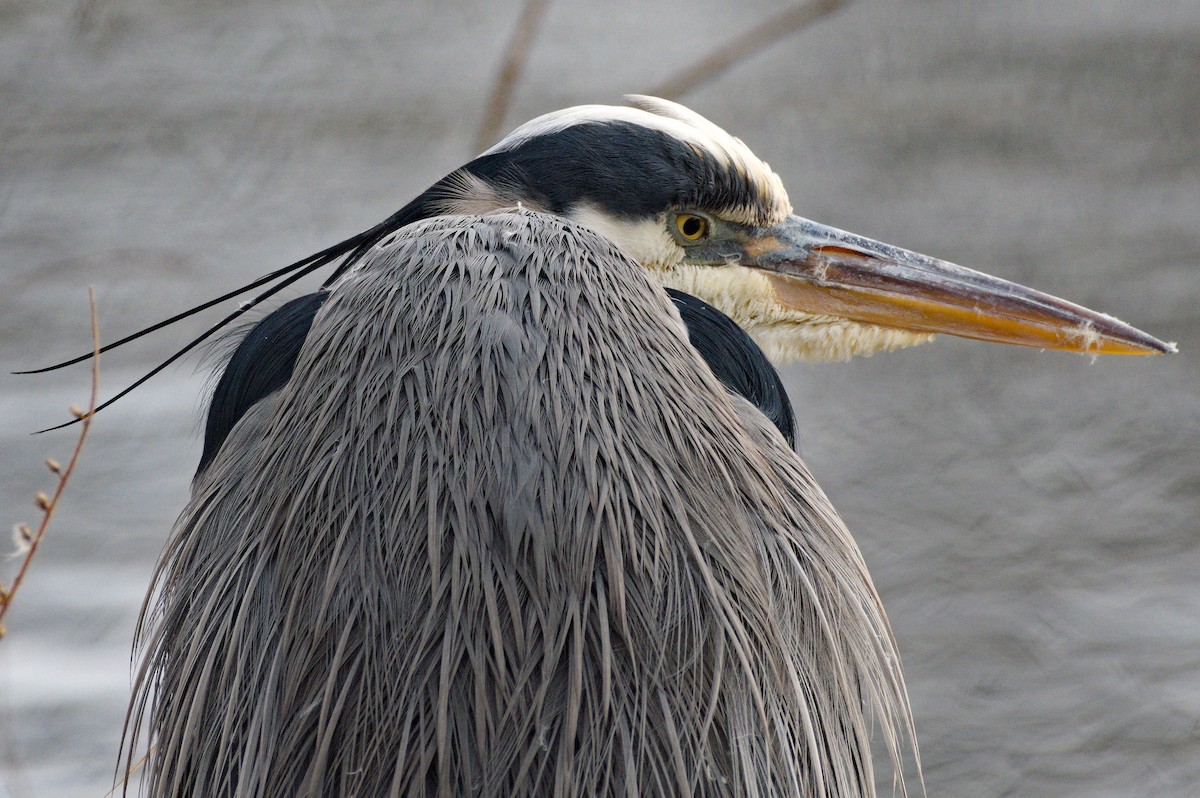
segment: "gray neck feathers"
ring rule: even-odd
[[[405,228],[346,276],[319,313],[288,385],[250,410],[197,484],[159,566],[156,601],[142,621],[146,657],[130,726],[149,734],[148,792],[245,795],[845,795],[874,793],[870,739],[873,719],[895,764],[912,725],[891,632],[857,547],[804,466],[760,413],[726,393],[691,347],[671,305],[638,266],[594,234],[556,218],[522,213],[436,219]]]

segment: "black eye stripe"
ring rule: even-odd
[[[557,214],[583,204],[594,205],[615,216],[628,219],[646,218],[673,208],[701,208],[718,213],[725,209],[748,209],[765,218],[775,213],[773,201],[749,175],[725,162],[711,152],[656,129],[622,121],[590,121],[518,142],[511,148],[478,157],[463,169],[519,198]]]

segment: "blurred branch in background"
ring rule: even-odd
[[[497,139],[509,109],[514,91],[527,61],[540,24],[549,6],[549,0],[527,0],[496,77],[475,143],[475,153],[482,152]]]
[[[649,91],[650,95],[675,100],[785,37],[847,5],[850,0],[811,0],[798,4],[766,20]],[[549,6],[549,0],[527,0],[496,76],[475,142],[475,153],[482,152],[498,139],[510,108],[514,92],[526,64],[541,23]]]
[[[17,549],[14,555],[23,558],[10,587],[0,582],[0,639],[5,633],[4,619],[48,528],[58,503],[67,485],[85,443],[96,408],[98,395],[100,342],[94,289],[89,288],[89,300],[92,341],[92,361],[90,403],[87,411],[72,405],[70,412],[81,421],[80,433],[73,451],[65,467],[52,459],[47,459],[45,463],[49,470],[58,477],[58,483],[51,497],[40,491],[35,495],[35,502],[42,511],[42,519],[36,531],[25,524],[18,524],[14,529],[14,538]]]
[[[719,49],[655,87],[648,94],[666,99],[676,100],[706,82],[711,80],[743,60],[759,52],[785,37],[820,19],[847,4],[849,0],[812,0],[797,5],[765,20]]]

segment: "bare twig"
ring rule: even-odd
[[[648,93],[666,99],[677,99],[702,84],[711,80],[739,62],[847,4],[848,0],[810,0],[798,4],[764,21],[661,84]]]
[[[527,0],[510,41],[500,68],[497,74],[475,142],[475,151],[480,152],[493,143],[499,134],[511,104],[512,96],[528,58],[541,21],[549,5],[549,0]]]
[[[124,776],[115,782],[111,790],[105,794],[104,798],[110,798],[116,793],[118,789],[126,789],[130,778],[136,774],[146,763],[150,755],[154,752],[157,744],[151,746],[145,755],[139,758],[137,762],[129,766]]]
[[[0,639],[5,635],[4,619],[15,595],[22,583],[31,562],[48,528],[54,512],[75,467],[87,437],[97,403],[99,383],[99,355],[100,343],[94,290],[89,287],[89,301],[93,350],[90,401],[87,411],[72,405],[71,411],[81,422],[80,433],[73,451],[65,467],[51,458],[46,461],[47,468],[58,477],[57,487],[51,497],[39,491],[34,500],[43,513],[41,522],[36,531],[24,524],[18,525],[14,531],[18,552],[24,558],[10,587],[0,583]]]

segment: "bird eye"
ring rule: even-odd
[[[679,214],[675,220],[678,232],[687,241],[698,241],[706,237],[709,231],[709,224],[706,218],[692,214]]]

